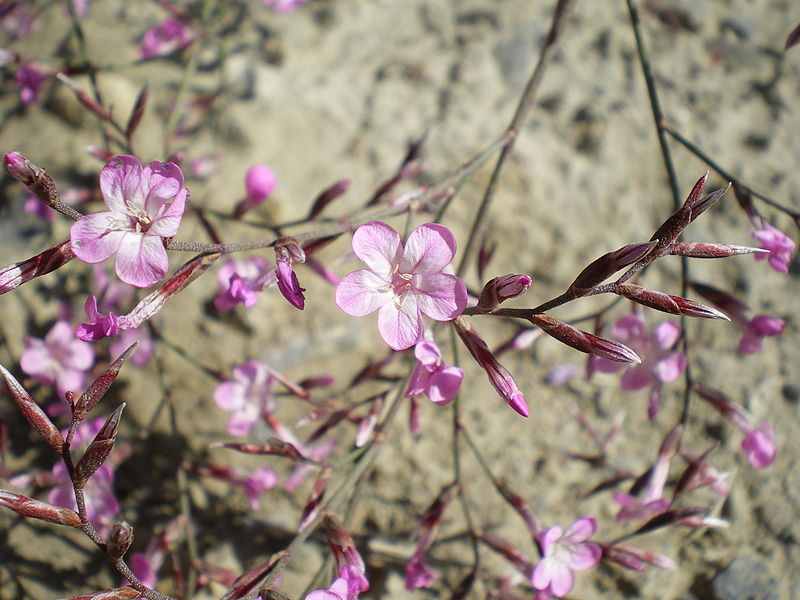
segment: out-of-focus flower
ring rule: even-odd
[[[19,39],[29,34],[38,15],[38,12],[35,7],[25,2],[10,2],[0,5],[0,27],[7,36],[11,39]]]
[[[254,256],[244,260],[232,260],[223,264],[218,273],[219,292],[214,301],[215,307],[221,311],[227,311],[232,309],[240,302],[247,308],[254,306],[258,299],[258,294],[267,286],[277,282],[276,269],[270,267],[266,259],[259,256]]]
[[[660,408],[660,390],[663,383],[675,381],[686,368],[687,360],[683,354],[673,349],[680,337],[681,329],[676,323],[668,321],[663,322],[654,328],[652,333],[648,334],[646,324],[638,315],[626,315],[619,319],[611,329],[614,337],[633,348],[642,359],[642,364],[631,365],[599,358],[594,363],[594,368],[598,371],[608,373],[617,372],[621,367],[626,369],[621,378],[622,389],[631,391],[650,386],[648,416],[653,419]]]
[[[387,224],[380,222],[369,222],[358,228],[353,237],[353,251],[369,268],[353,272],[344,277],[336,288],[336,304],[350,316],[365,316],[378,310],[378,329],[383,340],[394,350],[405,350],[420,341],[424,330],[422,314],[438,321],[450,321],[462,313],[467,303],[466,287],[460,279],[443,271],[453,259],[456,249],[456,240],[450,230],[439,224],[424,224],[411,231],[404,247],[398,233]]]
[[[42,85],[52,76],[51,70],[45,70],[40,66],[35,63],[28,63],[17,70],[14,80],[14,84],[19,90],[21,100],[23,104],[28,105],[37,101],[41,92]]]
[[[189,172],[191,176],[200,179],[205,179],[212,175],[218,168],[218,160],[213,157],[199,157],[192,160],[189,167]]]
[[[757,261],[767,259],[770,266],[775,270],[781,273],[788,273],[788,266],[791,260],[791,254],[796,245],[794,241],[781,231],[770,225],[766,225],[763,229],[750,233],[751,237],[755,238],[760,242],[763,249],[769,250],[769,254],[758,253],[753,255]]]
[[[230,434],[236,436],[242,436],[250,433],[258,421],[265,415],[273,411],[275,406],[272,394],[275,378],[264,364],[256,361],[249,361],[239,365],[233,369],[233,379],[220,383],[215,390],[214,397],[215,402],[221,409],[231,412],[227,427]]]
[[[531,581],[534,588],[547,592],[557,597],[563,597],[574,588],[574,578],[573,571],[581,571],[589,569],[598,564],[602,554],[600,546],[586,540],[594,534],[597,526],[594,517],[588,516],[576,520],[565,533],[560,526],[553,526],[541,533],[539,538],[542,548],[543,558],[536,566]]]
[[[162,22],[150,29],[144,34],[140,48],[140,58],[145,59],[168,55],[186,46],[192,41],[194,34],[192,29],[182,23],[179,19],[172,17]]]
[[[168,261],[162,238],[174,236],[182,219],[188,192],[183,186],[183,175],[177,164],[153,162],[143,168],[136,157],[127,155],[114,157],[102,170],[100,176],[100,188],[109,211],[88,215],[78,220],[71,228],[72,250],[79,259],[92,264],[101,262],[116,253],[115,271],[123,282],[138,287],[147,288],[165,276],[168,269]]]
[[[331,584],[329,588],[322,590],[315,590],[309,593],[305,598],[305,600],[351,600],[348,594],[348,582],[343,578],[339,577]]]
[[[265,6],[270,6],[276,11],[274,12],[283,13],[290,12],[295,10],[307,0],[261,0]]]
[[[24,372],[43,384],[48,385],[55,384],[58,392],[61,397],[68,391],[78,392],[83,384],[85,372],[94,364],[94,352],[91,346],[76,338],[69,323],[62,320],[55,323],[43,340],[31,337],[25,338],[25,349],[20,359],[20,366]]]
[[[406,565],[405,572],[405,586],[407,590],[411,590],[421,588],[428,588],[431,584],[439,575],[431,569],[424,559],[424,553],[416,552]]]
[[[246,198],[239,203],[234,210],[234,214],[236,218],[240,218],[249,211],[263,203],[273,191],[277,183],[277,179],[273,172],[267,165],[261,164],[257,164],[250,167],[245,176],[245,180]]]
[[[745,332],[740,340],[738,348],[740,352],[750,354],[756,353],[761,349],[764,337],[774,337],[780,335],[784,330],[786,322],[782,319],[761,314],[757,315],[747,322]]]
[[[751,428],[747,433],[741,445],[750,463],[757,468],[765,468],[771,465],[775,460],[777,453],[774,441],[774,433],[770,425],[765,420],[756,427]]]
[[[425,340],[416,344],[414,353],[418,363],[410,379],[408,387],[405,393],[406,398],[420,394],[424,394],[435,404],[444,405],[453,400],[457,394],[463,379],[464,374],[462,368],[444,365],[441,353],[437,345],[432,341]]]
[[[138,342],[137,347],[128,359],[128,363],[137,367],[141,367],[147,364],[152,357],[154,350],[154,343],[146,328],[144,326],[134,329],[124,329],[117,340],[116,340],[109,346],[109,350],[112,356],[118,356],[134,342]]]

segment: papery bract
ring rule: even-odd
[[[796,245],[794,241],[781,231],[771,225],[767,225],[762,229],[751,233],[750,235],[761,243],[762,248],[769,250],[769,254],[758,253],[754,255],[755,259],[759,261],[767,259],[771,267],[775,270],[784,274],[788,272],[788,266],[791,259],[791,254]]]
[[[406,398],[419,394],[424,394],[435,404],[444,405],[453,400],[457,394],[464,376],[463,370],[459,367],[443,365],[441,353],[437,345],[431,341],[425,340],[415,345],[415,356],[418,362],[410,379],[408,387],[405,393]]]
[[[214,394],[214,400],[219,407],[232,413],[228,422],[228,430],[231,435],[241,436],[249,434],[259,419],[266,414],[274,410],[274,402],[272,396],[272,390],[275,379],[264,364],[256,361],[249,361],[239,365],[233,369],[233,380],[225,381],[218,385]]]
[[[456,241],[450,230],[439,224],[424,224],[411,231],[404,247],[397,232],[387,224],[380,222],[371,222],[358,227],[353,237],[353,251],[369,268],[349,273],[338,285],[336,291],[336,304],[350,316],[364,316],[378,310],[378,329],[383,340],[394,350],[405,350],[421,340],[423,332],[422,314],[438,321],[449,321],[461,314],[466,306],[467,294],[465,284],[455,276],[443,272],[453,259],[456,249]]]
[[[82,386],[85,372],[94,364],[94,352],[91,346],[76,338],[69,323],[65,321],[57,321],[43,340],[37,338],[27,337],[24,342],[26,347],[20,358],[20,366],[25,373],[33,377],[40,383],[47,385],[55,384],[58,392],[62,397],[68,391],[78,391]]]
[[[603,553],[599,545],[585,541],[596,532],[596,520],[592,517],[584,517],[575,521],[565,533],[560,526],[553,526],[540,534],[539,539],[544,557],[536,566],[531,581],[532,585],[538,590],[546,590],[557,597],[562,597],[569,593],[575,585],[573,571],[587,570],[597,565]]]
[[[183,175],[177,164],[153,162],[143,168],[136,157],[126,155],[114,157],[102,170],[100,176],[100,188],[109,211],[88,215],[78,220],[71,228],[72,249],[77,257],[88,263],[100,263],[116,253],[115,271],[123,282],[142,288],[151,286],[167,274],[168,261],[163,239],[174,236],[182,219],[188,192],[183,186]]]

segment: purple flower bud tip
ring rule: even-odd
[[[529,418],[529,411],[527,405],[523,396],[521,393],[516,393],[508,399],[509,406],[525,418]]]
[[[277,180],[273,172],[267,165],[261,164],[257,164],[250,167],[247,172],[245,178],[245,185],[248,199],[253,205],[264,201],[272,192],[276,186]]]

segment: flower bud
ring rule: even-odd
[[[337,182],[322,192],[315,200],[308,214],[307,219],[312,220],[316,218],[332,201],[345,193],[352,183],[348,178]]]
[[[63,446],[64,442],[60,432],[50,420],[44,412],[15,378],[0,364],[0,371],[15,402],[25,418],[28,422],[50,445],[58,454],[62,453]]]
[[[116,561],[123,557],[132,543],[134,538],[132,526],[125,521],[114,523],[109,533],[106,550],[109,556]]]
[[[519,274],[510,274],[494,278],[486,283],[480,295],[477,306],[477,312],[485,314],[489,313],[499,306],[505,300],[521,295],[530,287],[532,281],[531,276]]]
[[[73,477],[73,484],[78,487],[83,487],[88,480],[106,460],[113,447],[122,413],[127,404],[123,403],[111,414],[86,450],[76,466]]]
[[[81,420],[85,417],[102,398],[116,379],[124,362],[136,348],[138,344],[138,341],[130,345],[102,374],[98,376],[85,392],[82,394],[74,405],[73,411],[73,415],[76,419]]]
[[[130,600],[141,597],[141,592],[130,586],[122,586],[124,587],[104,590],[86,595],[71,598],[68,600]]]
[[[634,263],[643,257],[657,244],[658,240],[627,245],[613,252],[608,253],[600,257],[585,267],[568,288],[567,293],[575,298],[585,295],[596,285],[600,283],[619,270]]]
[[[10,291],[32,279],[51,272],[61,267],[76,257],[71,248],[71,244],[68,240],[31,258],[0,269],[0,295]]]
[[[264,202],[274,189],[277,183],[277,179],[272,171],[267,165],[261,164],[257,164],[250,167],[245,176],[245,180],[246,198],[237,204],[234,210],[234,217],[238,219],[251,210]]]
[[[730,321],[728,316],[717,310],[697,302],[676,296],[672,296],[662,292],[645,288],[632,284],[622,284],[617,287],[617,293],[637,303],[663,312],[701,318],[719,319]]]
[[[561,342],[582,352],[611,360],[616,362],[641,363],[641,358],[630,348],[622,344],[608,340],[580,330],[566,323],[544,314],[535,314],[530,317],[531,322],[543,330],[547,334]]]
[[[758,248],[745,246],[715,243],[683,242],[676,242],[667,248],[666,254],[682,256],[690,258],[722,258],[737,255],[757,253],[762,254],[768,254],[769,250]]]
[[[38,519],[53,523],[65,525],[81,529],[82,525],[79,515],[73,510],[36,500],[28,497],[3,490],[0,490],[0,506],[11,509],[20,515],[26,517]]]

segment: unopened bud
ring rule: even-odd
[[[141,592],[130,586],[122,586],[124,587],[104,590],[97,592],[68,599],[69,600],[130,600],[141,597]]]
[[[315,200],[310,210],[307,218],[311,220],[315,219],[332,201],[345,193],[349,189],[351,182],[348,178],[337,182],[323,191]]]
[[[75,256],[71,248],[71,244],[68,240],[31,258],[0,269],[0,295],[5,293],[32,279],[51,272],[70,262]]]
[[[131,545],[134,539],[133,530],[132,526],[125,521],[114,523],[109,534],[107,544],[107,552],[110,557],[115,560],[121,559],[125,554]]]
[[[247,197],[236,205],[234,212],[234,217],[238,219],[249,211],[263,203],[272,192],[277,184],[277,180],[273,172],[267,165],[261,164],[257,164],[250,167],[245,176],[245,186]]]
[[[720,311],[694,301],[632,284],[622,284],[617,287],[616,292],[632,301],[666,313],[683,315],[691,317],[718,319],[729,321],[729,317]]]
[[[757,253],[769,253],[769,250],[746,246],[712,243],[686,242],[676,242],[669,247],[665,253],[673,255],[684,256],[690,258],[722,258],[737,255]]]
[[[544,314],[535,314],[530,317],[531,322],[542,329],[545,333],[567,345],[582,352],[611,360],[617,362],[635,363],[640,364],[642,359],[631,349],[625,345],[602,338],[578,329],[566,323]]]
[[[75,468],[73,482],[78,487],[83,487],[88,480],[106,460],[113,447],[122,413],[127,404],[123,403],[111,414],[84,453]]]
[[[477,312],[482,313],[489,313],[499,306],[503,302],[508,299],[516,297],[522,294],[530,287],[532,280],[530,276],[521,274],[509,274],[494,278],[485,284],[479,298],[477,306]]]
[[[50,420],[49,418],[17,380],[0,364],[0,371],[11,394],[20,411],[28,422],[50,445],[59,455],[62,451],[64,442],[60,432]]]
[[[4,490],[0,490],[0,506],[7,508],[14,511],[22,516],[46,521],[78,528],[82,528],[82,524],[79,515],[73,510],[63,507],[50,504],[21,495],[10,492]]]
[[[132,344],[110,365],[108,369],[98,376],[85,392],[80,397],[74,405],[73,410],[73,415],[76,419],[81,420],[86,416],[106,393],[117,377],[124,362],[136,348],[138,344],[138,341]]]
[[[617,250],[603,255],[584,268],[569,287],[567,293],[575,298],[586,294],[594,287],[621,269],[636,262],[646,255],[657,243],[658,239],[647,242],[627,245]]]

